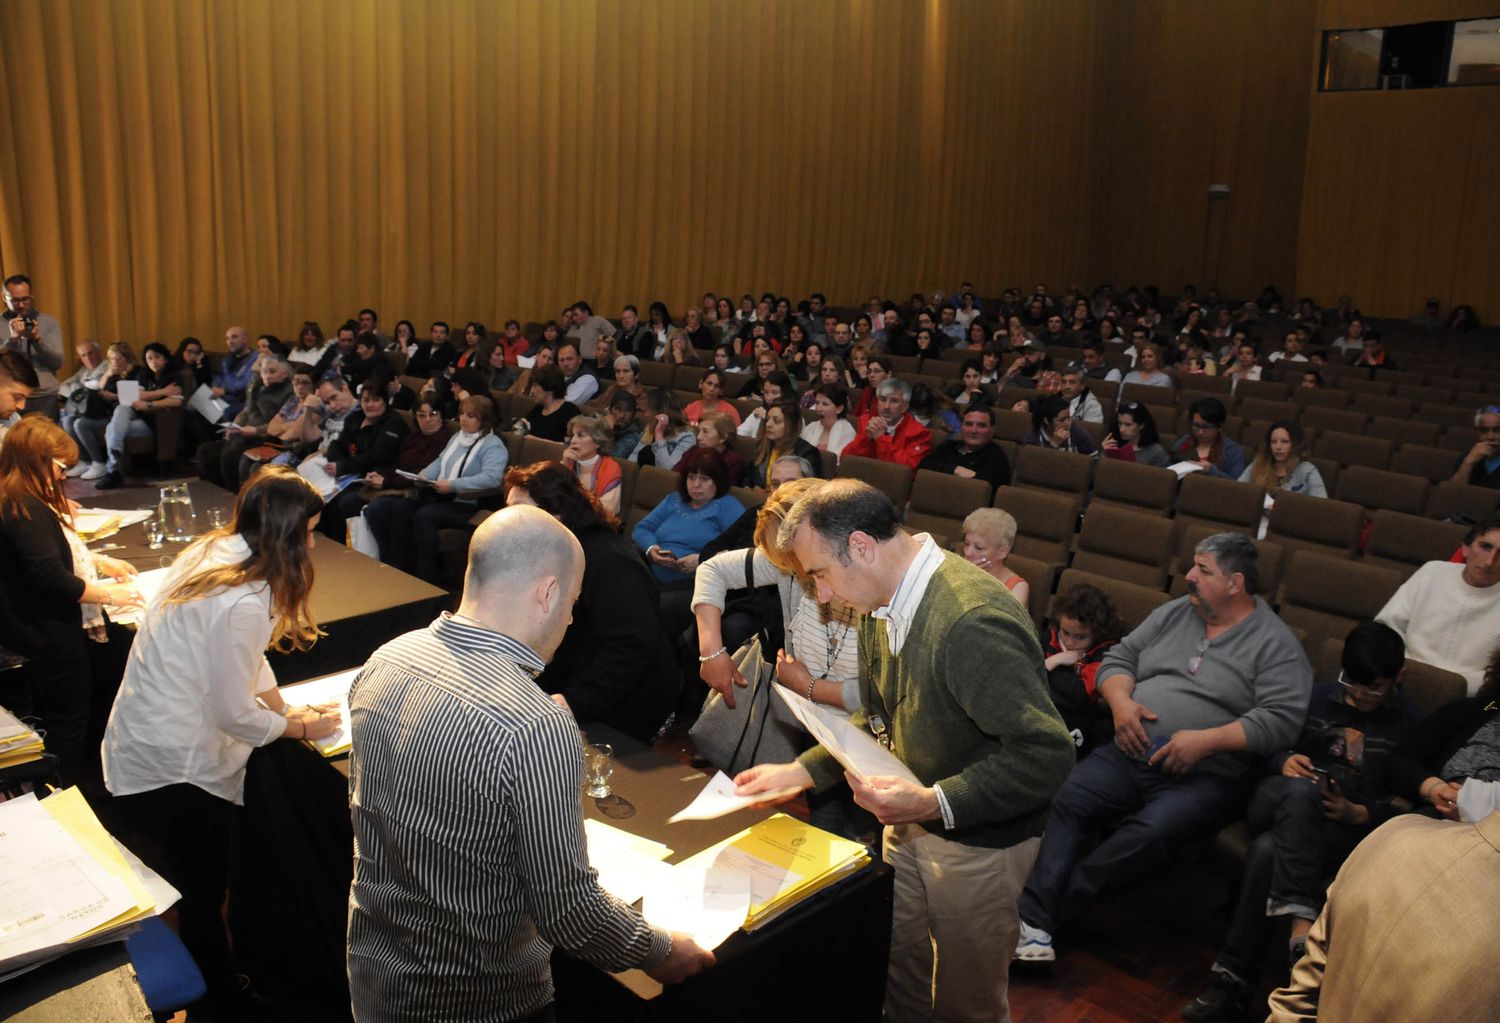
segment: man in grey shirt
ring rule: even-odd
[[[1109,886],[1143,875],[1163,863],[1180,842],[1220,827],[1236,810],[1249,755],[1262,757],[1291,746],[1306,718],[1312,683],[1312,670],[1297,638],[1256,594],[1259,553],[1250,537],[1222,532],[1200,542],[1187,578],[1189,594],[1159,608],[1106,655],[1098,671],[1099,691],[1114,717],[1116,743],[1100,747],[1078,765],[1053,801],[1036,863],[1020,902],[1022,933],[1015,957],[1033,961],[1055,960],[1052,937],[1058,928],[1074,920]],[[1080,859],[1086,836],[1100,824],[1130,815],[1106,840]]]
[[[64,364],[64,341],[59,323],[53,316],[36,311],[30,278],[23,274],[14,274],[4,280],[6,310],[4,330],[0,330],[0,350],[14,351],[31,363],[38,377],[38,385],[30,396],[31,409],[57,419],[59,410],[57,401],[58,373]]]

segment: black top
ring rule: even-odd
[[[0,644],[24,655],[33,656],[61,644],[81,642],[83,634],[79,602],[85,590],[85,582],[74,573],[71,552],[55,512],[40,500],[26,495],[20,500],[25,516],[14,511],[0,512],[0,602]]]
[[[585,571],[571,626],[546,671],[537,680],[548,694],[562,693],[579,723],[602,722],[648,744],[671,712],[681,683],[680,670],[659,616],[658,584],[632,544],[602,525],[577,536],[585,553]]]
[[[1487,471],[1485,460],[1481,460],[1472,466],[1468,479],[1470,485],[1480,486],[1495,489],[1500,489],[1500,464],[1498,462],[1494,471]]]
[[[543,413],[543,405],[539,404],[533,407],[524,418],[530,423],[530,434],[541,439],[566,443],[567,436],[566,431],[568,422],[580,414],[578,408],[570,402],[565,401],[550,415]]]
[[[939,445],[928,453],[919,464],[918,468],[950,474],[954,474],[954,469],[961,466],[973,471],[977,479],[982,479],[990,485],[992,492],[1010,483],[1011,469],[1005,452],[997,445],[992,443],[972,452],[965,449],[960,439],[952,438]]]
[[[413,342],[408,348],[408,360],[404,371],[406,375],[421,377],[429,377],[440,374],[454,363],[457,353],[452,345],[446,342],[436,346],[431,340]]]
[[[351,412],[337,438],[328,446],[327,459],[335,468],[336,475],[341,476],[357,473],[362,475],[371,471],[380,471],[384,476],[392,471],[402,439],[408,431],[405,422],[398,413],[390,409],[377,419],[367,422],[361,408]]]
[[[814,476],[821,476],[821,455],[817,448],[798,436],[794,441],[792,449],[784,455],[780,456],[794,455],[804,459],[812,466]],[[749,469],[752,485],[765,488],[769,486],[766,476],[766,466],[757,462]]]
[[[1425,803],[1418,791],[1425,778],[1440,775],[1443,767],[1456,752],[1467,744],[1479,728],[1500,712],[1500,703],[1493,698],[1469,697],[1444,704],[1418,723],[1391,758],[1388,770],[1391,791],[1422,807]]]

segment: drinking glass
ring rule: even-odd
[[[223,528],[227,521],[227,514],[226,509],[219,507],[212,507],[207,509],[207,519],[208,525],[211,530],[215,530]]]
[[[585,767],[586,795],[595,798],[609,797],[612,791],[608,783],[614,771],[612,757],[614,753],[610,744],[589,744],[584,747]]]
[[[154,514],[143,521],[144,533],[149,549],[156,550],[162,547],[165,536],[165,528],[159,515]]]

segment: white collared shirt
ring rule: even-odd
[[[277,684],[264,654],[274,629],[269,586],[261,581],[234,586],[186,602],[163,606],[163,597],[189,572],[215,565],[235,565],[250,556],[249,546],[236,534],[179,558],[143,615],[103,742],[104,775],[108,789],[117,796],[149,791],[178,783],[189,783],[230,802],[243,804],[245,764],[252,749],[272,742],[283,734],[287,720],[258,703],[255,695]]]
[[[943,562],[943,552],[929,534],[922,533],[913,536],[920,546],[917,554],[909,566],[890,601],[872,613],[873,617],[885,621],[889,650],[892,655],[899,655],[911,627],[913,618],[933,575]]]

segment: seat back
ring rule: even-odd
[[[1405,446],[1416,445],[1435,446],[1442,432],[1441,424],[1419,420],[1411,417],[1399,418],[1384,416],[1375,416],[1367,428],[1366,435],[1373,437],[1379,437],[1391,441],[1398,450]]]
[[[1045,617],[1058,577],[1065,567],[1062,563],[1041,561],[1011,553],[1005,560],[1006,567],[1023,577],[1028,585],[1028,611],[1034,622],[1039,624]]]
[[[1401,574],[1391,569],[1324,556],[1310,551],[1300,550],[1291,554],[1281,585],[1279,615],[1287,624],[1302,629],[1307,635],[1305,645],[1311,659],[1317,656],[1325,641],[1331,639],[1341,643],[1355,625],[1374,618],[1403,582]]]
[[[1407,443],[1394,452],[1391,459],[1390,467],[1393,472],[1422,477],[1435,485],[1451,480],[1462,458],[1452,451],[1425,444]],[[1433,426],[1436,424],[1409,423],[1410,426]]]
[[[905,507],[911,491],[912,473],[906,466],[871,458],[845,454],[839,460],[837,476],[863,480],[888,495],[899,513]]]
[[[1052,450],[1033,445],[1021,446],[1013,479],[1016,485],[1078,494],[1082,495],[1088,491],[1094,468],[1094,459],[1087,455]]]
[[[1105,458],[1098,461],[1094,478],[1093,501],[1147,510],[1161,514],[1170,515],[1177,494],[1178,478],[1171,470],[1113,458]]]
[[[673,363],[645,360],[640,363],[639,381],[643,386],[649,388],[671,388],[676,367]]]
[[[1253,531],[1258,525],[1262,514],[1264,501],[1264,488],[1253,484],[1217,478],[1200,472],[1189,474],[1182,479],[1178,490],[1177,517],[1179,522],[1197,522],[1217,525],[1240,532]]]
[[[637,477],[629,509],[625,510],[625,534],[628,538],[635,526],[663,500],[677,489],[678,477],[676,472],[653,466],[641,466]]]
[[[1010,513],[1017,521],[1018,531],[1013,550],[1022,556],[1045,562],[1065,563],[1081,503],[1081,496],[1012,486],[998,488],[992,505]]]
[[[532,435],[528,435],[522,438],[519,465],[529,465],[539,461],[561,461],[566,447],[561,442],[546,440]]]
[[[1193,524],[1179,530],[1169,593],[1173,598],[1187,593],[1186,575],[1193,565],[1197,546],[1207,537],[1226,530],[1211,525]],[[1270,602],[1275,595],[1280,582],[1284,559],[1284,551],[1277,542],[1265,540],[1254,540],[1258,556],[1258,582],[1256,593]]]
[[[905,523],[912,532],[930,532],[948,540],[962,540],[962,522],[972,510],[988,506],[991,497],[989,484],[980,479],[965,479],[950,474],[919,469],[913,481]]]
[[[1159,516],[1092,503],[1085,514],[1075,545],[1073,567],[1145,586],[1164,590],[1173,553],[1176,525],[1170,520]]]
[[[1418,516],[1425,508],[1431,484],[1425,478],[1354,465],[1341,471],[1336,496],[1340,500],[1358,504],[1365,508],[1367,515],[1373,515],[1376,510],[1387,509]]]
[[[1294,493],[1277,493],[1266,537],[1279,543],[1290,552],[1306,550],[1336,558],[1352,559],[1357,552],[1364,521],[1364,509],[1359,505],[1334,499],[1316,498]]]
[[[1478,522],[1495,510],[1500,501],[1500,490],[1449,481],[1437,483],[1433,490],[1425,513],[1427,517],[1444,520],[1465,519],[1471,522]]]
[[[1127,633],[1138,627],[1150,613],[1172,599],[1163,591],[1118,580],[1111,577],[1070,568],[1063,572],[1057,586],[1058,595],[1066,593],[1075,585],[1084,584],[1094,586],[1106,595],[1121,618]],[[1050,603],[1048,616],[1053,618]]]
[[[1389,466],[1393,447],[1390,441],[1378,438],[1329,430],[1320,434],[1313,447],[1314,453],[1321,457],[1335,460],[1341,467],[1354,466],[1364,466],[1382,470]]]
[[[1407,514],[1398,511],[1383,509],[1373,512],[1363,563],[1394,569],[1408,576],[1427,561],[1448,561],[1463,543],[1468,528],[1460,524],[1440,521],[1422,516],[1420,511]]]
[[[1372,417],[1381,416],[1397,418],[1408,418],[1412,415],[1414,404],[1411,400],[1406,398],[1372,394],[1356,394],[1351,405],[1353,410]]]
[[[1256,399],[1275,402],[1288,401],[1290,387],[1287,381],[1264,379],[1258,380],[1240,380],[1233,387],[1237,400]]]
[[[1364,412],[1326,408],[1306,408],[1301,416],[1300,423],[1305,432],[1318,431],[1334,431],[1357,435],[1362,434],[1368,418]]]

